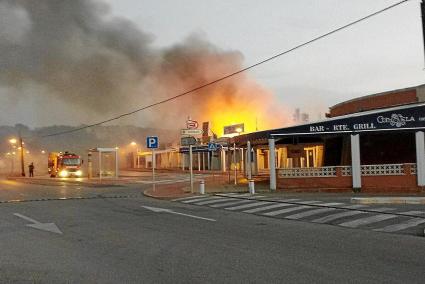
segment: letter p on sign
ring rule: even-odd
[[[151,149],[155,149],[158,148],[159,140],[158,142],[158,137],[156,136],[148,136],[147,139],[147,148]]]

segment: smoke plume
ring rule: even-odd
[[[23,100],[24,94],[41,97],[43,101],[59,101],[67,104],[75,116],[74,124],[94,122],[83,120],[88,117],[102,119],[175,95],[243,68],[243,55],[237,51],[223,51],[199,36],[191,36],[175,46],[163,49],[157,49],[152,46],[154,38],[151,34],[143,31],[130,21],[120,18],[112,17],[106,4],[89,0],[0,0],[0,88],[10,90],[4,93],[15,101]],[[258,120],[263,127],[281,126],[285,119],[275,108],[273,95],[251,79],[244,73],[206,88],[196,93],[160,106],[143,114],[144,122],[153,125],[160,119],[162,126],[176,127],[176,120],[183,121],[188,116],[200,120],[212,121],[213,124],[238,123],[245,119]],[[34,106],[41,112],[46,108],[42,106]]]

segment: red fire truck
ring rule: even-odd
[[[51,177],[57,177],[55,176],[64,177],[82,177],[82,172],[81,167],[83,162],[80,157],[81,156],[71,153],[67,152],[61,153],[63,152],[50,152],[48,160],[48,171]]]

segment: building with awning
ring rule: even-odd
[[[317,122],[289,127],[256,132],[234,137],[230,142],[246,151],[242,156],[248,178],[257,173],[267,171],[270,176],[270,190],[300,189],[371,190],[398,191],[419,190],[425,186],[425,147],[424,140],[425,118],[425,85],[382,93],[349,101],[333,107],[334,113],[348,113]]]

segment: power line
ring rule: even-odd
[[[174,96],[157,102],[123,114],[92,124],[65,131],[39,136],[41,138],[49,137],[66,134],[78,131],[103,124],[109,122],[120,119],[124,117],[129,116],[136,113],[179,98],[195,92],[239,74],[280,57],[314,42],[359,23],[382,13],[398,6],[410,0],[403,0],[368,15],[359,19],[342,26],[331,31],[316,37],[312,39],[287,50],[270,57],[244,68],[219,78],[194,88]]]

